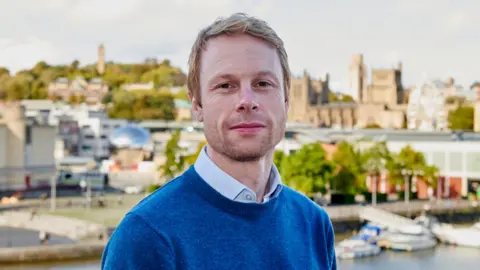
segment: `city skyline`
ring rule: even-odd
[[[467,88],[476,80],[480,80],[476,64],[480,59],[474,48],[480,47],[480,37],[471,34],[480,31],[480,18],[474,14],[480,7],[480,2],[470,1],[418,1],[410,0],[385,2],[374,0],[358,2],[348,1],[349,5],[323,1],[296,1],[294,6],[289,1],[255,0],[240,1],[216,0],[198,2],[193,0],[171,1],[124,0],[120,1],[63,1],[49,0],[41,2],[27,1],[8,2],[8,9],[0,7],[0,24],[12,26],[0,28],[0,66],[5,66],[13,71],[31,67],[41,59],[53,64],[67,64],[76,59],[83,64],[96,62],[97,46],[102,42],[106,47],[106,61],[125,62],[140,62],[149,57],[166,58],[186,72],[187,60],[191,45],[200,27],[206,25],[219,16],[225,16],[235,12],[243,12],[265,19],[284,39],[293,74],[301,75],[305,69],[314,77],[323,77],[326,72],[330,74],[332,90],[352,94],[348,87],[348,65],[353,54],[362,53],[368,68],[393,68],[400,60],[403,64],[403,85],[408,86],[420,83],[425,79],[445,79],[450,76]],[[0,0],[0,6],[6,6],[7,2]]]

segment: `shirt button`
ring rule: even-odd
[[[249,194],[247,194],[246,197],[247,200],[252,200],[252,196]]]

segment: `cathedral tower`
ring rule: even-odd
[[[353,56],[349,68],[349,88],[353,91],[352,95],[357,102],[362,103],[366,102],[366,92],[365,94],[367,84],[366,71],[366,67],[363,62],[363,54],[358,54]]]

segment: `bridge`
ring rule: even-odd
[[[107,229],[104,225],[92,223],[86,221],[58,216],[41,214],[32,215],[32,212],[18,211],[0,211],[0,227],[7,227],[23,229],[49,233],[55,235],[66,237],[76,241],[92,237],[97,239],[101,236],[106,238]]]

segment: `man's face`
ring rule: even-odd
[[[200,69],[201,101],[192,100],[194,110],[198,120],[204,122],[204,130],[209,146],[217,152],[237,161],[250,161],[257,160],[270,152],[284,136],[287,110],[288,106],[284,92],[282,69],[277,51],[262,40],[246,35],[237,35],[233,36],[220,36],[208,41],[206,48],[202,55]]]

